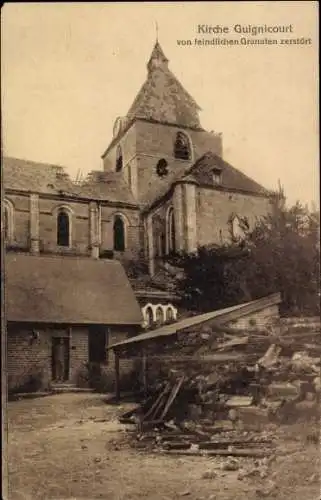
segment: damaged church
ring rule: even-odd
[[[4,192],[3,233],[6,249],[5,263],[6,315],[8,330],[8,373],[12,380],[32,369],[36,360],[42,363],[50,380],[57,380],[56,366],[57,344],[63,345],[63,380],[73,382],[81,366],[91,360],[109,365],[112,354],[106,347],[137,334],[144,327],[166,323],[180,318],[180,305],[173,286],[164,278],[162,257],[174,251],[195,252],[199,246],[225,242],[242,232],[242,220],[252,227],[257,217],[265,215],[269,210],[271,193],[223,159],[222,135],[204,130],[199,119],[200,108],[171,71],[168,60],[157,40],[147,64],[147,77],[125,117],[116,119],[111,140],[102,155],[102,170],[90,172],[82,182],[73,181],[63,167],[7,157],[2,159]]]

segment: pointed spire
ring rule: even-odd
[[[159,43],[158,38],[158,25],[156,22],[156,41],[151,55],[147,65],[148,70],[151,71],[154,69],[158,68],[167,69],[168,67],[168,60],[165,55]]]

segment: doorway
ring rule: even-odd
[[[69,338],[65,337],[52,337],[52,380],[56,382],[64,382],[69,380]]]

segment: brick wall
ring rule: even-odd
[[[69,337],[69,328],[50,327],[26,326],[10,325],[8,329],[8,368],[9,390],[22,384],[27,378],[29,373],[33,373],[40,369],[44,372],[44,383],[47,387],[52,378],[52,337]],[[88,331],[87,327],[76,327],[71,329],[69,359],[69,381],[75,382],[78,370],[88,361]],[[32,338],[32,331],[38,332],[38,338]]]
[[[83,368],[84,364],[88,362],[88,353],[89,349],[88,338],[88,327],[76,326],[71,328],[70,347],[70,381],[76,384],[79,370]]]
[[[21,385],[25,382],[29,374],[37,372],[41,369],[44,373],[44,384],[47,388],[52,378],[52,337],[70,336],[69,367],[69,381],[76,384],[80,372],[84,369],[89,360],[88,327],[84,326],[74,326],[70,329],[66,328],[39,326],[35,325],[27,326],[10,324],[8,327],[8,337],[7,341],[8,353],[8,378],[9,390]],[[110,327],[109,345],[126,339],[138,333],[136,328],[132,327]],[[115,378],[115,368],[113,351],[109,349],[106,364],[102,366],[102,370],[108,377],[112,389]],[[120,361],[120,370],[122,379],[127,383],[126,376],[131,374],[135,364],[133,360],[124,359]],[[37,331],[40,337],[32,339],[32,332]]]
[[[32,328],[8,326],[7,351],[7,359],[8,381],[9,390],[13,389],[20,386],[25,383],[30,373],[40,369],[44,369],[46,376],[45,384],[46,386],[51,378],[51,335],[45,330],[39,329],[39,339],[35,340],[31,340]]]
[[[247,218],[252,228],[257,217],[260,217],[268,213],[270,206],[269,200],[263,197],[245,194],[220,191],[212,189],[197,188],[197,239],[200,246],[212,243],[220,243],[230,239],[229,218],[234,213]]]

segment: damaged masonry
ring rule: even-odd
[[[276,313],[280,299],[279,293],[265,298],[225,309],[188,318],[177,323],[142,334],[110,347],[115,352],[116,382],[116,399],[121,398],[120,387],[119,359],[126,357],[132,359],[137,366],[143,398],[141,404],[120,417],[120,422],[131,426],[134,447],[173,455],[227,456],[226,470],[238,470],[237,460],[242,456],[258,460],[267,460],[275,455],[275,441],[271,426],[291,422],[308,411],[317,420],[320,390],[319,372],[321,345],[318,330],[314,333],[302,326],[295,330],[282,323]],[[260,318],[257,325],[253,317]]]

